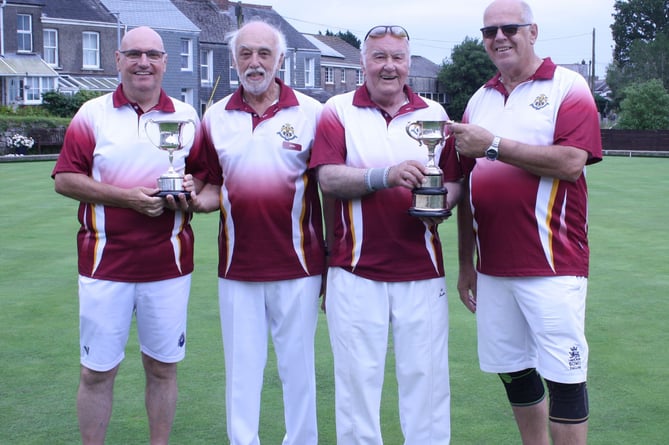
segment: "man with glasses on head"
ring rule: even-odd
[[[88,101],[80,108],[68,127],[61,152],[53,172],[56,192],[80,201],[78,242],[81,367],[77,404],[80,431],[83,444],[103,444],[111,415],[114,381],[124,354],[134,312],[146,380],[145,404],[148,416],[151,444],[167,444],[175,413],[177,398],[177,364],[185,355],[187,309],[193,266],[193,234],[183,195],[181,201],[157,196],[156,179],[169,168],[169,159],[148,140],[144,124],[149,120],[199,120],[192,106],[167,96],[161,86],[167,60],[161,37],[149,27],[139,27],[126,33],[116,54],[116,63],[122,82],[114,92]],[[177,170],[184,170],[184,158],[191,148],[189,144],[175,154],[174,165]]]
[[[512,407],[523,443],[530,445],[569,444],[586,444],[589,408],[586,386],[588,347],[584,332],[589,253],[587,231],[587,189],[584,166],[600,161],[602,155],[598,113],[587,83],[579,74],[557,66],[548,58],[540,59],[533,49],[539,32],[527,3],[517,0],[496,0],[484,12],[482,33],[486,50],[499,72],[472,96],[466,108],[463,123],[451,125],[467,178],[467,204],[458,208],[460,268],[458,288],[463,304],[477,316],[479,362],[483,371],[499,374]],[[545,400],[544,381],[548,390],[550,407]]]
[[[186,174],[185,188],[195,189],[190,198],[195,211],[211,212],[220,209],[219,264],[219,303],[225,362],[227,432],[231,445],[257,445],[264,370],[267,358],[269,331],[276,352],[278,372],[282,383],[286,432],[282,445],[314,445],[318,444],[314,345],[325,260],[322,214],[315,175],[308,167],[317,120],[323,106],[319,102],[290,88],[277,77],[286,53],[286,38],[275,26],[253,19],[230,36],[229,47],[241,84],[237,91],[214,104],[203,116],[201,142],[196,144],[187,161],[187,171],[195,171],[194,178]]]
[[[448,356],[448,311],[442,252],[437,226],[444,218],[417,218],[408,213],[412,200],[412,189],[423,182],[426,172],[427,150],[406,133],[407,123],[420,120],[445,121],[449,118],[441,105],[418,96],[407,85],[411,59],[408,34],[402,26],[383,26],[373,27],[366,35],[361,48],[361,61],[366,81],[356,91],[333,97],[325,105],[318,128],[310,166],[317,169],[321,191],[333,208],[325,214],[330,252],[327,282],[326,314],[334,358],[337,444],[378,445],[383,443],[379,417],[389,329],[392,329],[398,387],[401,429],[407,445],[448,444],[450,440],[450,398]],[[455,151],[448,145],[437,147],[435,158],[444,172],[448,209],[459,200],[461,175]]]

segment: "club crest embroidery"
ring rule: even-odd
[[[545,107],[549,104],[548,97],[544,94],[540,94],[542,95],[537,96],[533,102],[531,104],[532,108],[536,110],[540,110]]]
[[[282,125],[281,130],[276,134],[278,134],[286,141],[290,141],[297,138],[294,127],[289,123],[286,123]]]
[[[581,369],[581,358],[579,350],[577,346],[572,346],[569,351],[568,358],[569,366],[570,370]]]

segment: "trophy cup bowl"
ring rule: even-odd
[[[413,189],[412,194],[412,206],[409,210],[410,215],[418,217],[434,217],[443,218],[451,215],[451,211],[446,208],[446,199],[447,191],[443,184],[443,171],[434,163],[435,147],[450,137],[446,130],[446,121],[416,121],[409,123],[406,127],[406,132],[410,137],[419,142],[419,146],[425,144],[428,150],[428,161],[425,166],[427,171],[423,184]]]
[[[170,168],[157,179],[157,186],[160,190],[155,196],[165,197],[169,195],[176,197],[180,194],[184,194],[187,198],[190,197],[190,192],[183,190],[183,175],[176,171],[173,166],[174,152],[180,150],[185,146],[184,139],[185,128],[192,124],[193,136],[194,138],[195,122],[192,120],[157,120],[149,119],[145,124],[145,131],[150,142],[159,149],[168,152]]]

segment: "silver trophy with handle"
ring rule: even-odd
[[[434,159],[436,146],[446,141],[450,136],[446,128],[447,121],[416,121],[409,123],[406,127],[406,131],[410,137],[419,142],[419,146],[424,145],[428,148],[428,161],[425,166],[427,171],[423,184],[413,189],[412,194],[412,206],[409,210],[410,215],[420,217],[446,217],[451,215],[451,211],[446,208],[446,199],[447,191],[443,183],[443,172],[436,164]]]
[[[155,196],[165,197],[171,195],[176,198],[179,194],[183,194],[189,197],[191,193],[183,189],[183,175],[176,171],[173,164],[174,156],[174,152],[180,150],[193,141],[195,130],[195,123],[192,119],[184,120],[155,120],[151,119],[145,122],[145,131],[150,142],[159,149],[168,152],[170,168],[157,179],[157,186],[160,190]],[[188,142],[183,142],[187,132],[188,134]]]

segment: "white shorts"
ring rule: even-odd
[[[154,282],[140,283],[132,283],[108,281],[79,276],[79,296],[81,365],[95,371],[107,371],[118,365],[124,358],[126,345],[129,335],[133,314],[136,314],[136,320],[140,349],[144,354],[164,363],[174,363],[182,360],[185,355],[187,309],[191,280],[191,274],[182,277]]]
[[[584,332],[587,285],[587,278],[571,276],[547,277],[495,277],[479,273],[477,283],[477,323],[479,360],[481,369],[486,372],[497,373],[513,372],[535,367],[544,378],[561,383],[579,383],[587,380],[588,348]]]

